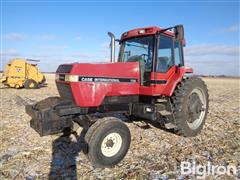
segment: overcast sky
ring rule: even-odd
[[[17,57],[37,59],[42,60],[39,64],[42,71],[55,71],[58,65],[62,63],[81,62],[92,62],[109,61],[110,50],[108,48],[110,39],[107,35],[108,31],[114,32],[118,38],[125,31],[139,27],[152,26],[168,27],[178,24],[183,24],[185,28],[185,35],[187,43],[185,49],[185,61],[187,65],[193,67],[196,74],[215,75],[230,75],[239,76],[239,2],[230,0],[223,2],[218,1],[214,2],[205,1],[193,2],[184,1],[178,2],[174,1],[170,2],[142,1],[133,1],[129,2],[125,1],[111,2],[104,1],[100,3],[95,2],[59,1],[23,1],[19,2],[10,0],[6,1],[3,0],[1,4],[1,56],[2,66],[11,59]]]

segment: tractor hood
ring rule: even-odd
[[[72,99],[75,103],[77,105],[81,107],[95,107],[100,106],[103,102],[106,96],[124,96],[135,95],[139,94],[140,77],[139,66],[138,62],[120,62],[116,63],[82,63],[66,64],[60,65],[57,71],[57,77],[56,82],[57,86],[60,96],[69,100]]]
[[[135,62],[123,63],[119,62],[121,63],[95,63],[97,64],[90,63],[86,64],[81,63],[77,63],[72,65],[71,74],[73,74],[81,76],[91,77],[95,77],[110,78],[108,79],[115,78],[119,78],[120,80],[123,78],[129,78],[129,79],[133,78],[136,80],[138,80],[139,76],[139,63]]]

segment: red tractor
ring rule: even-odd
[[[74,123],[77,123],[84,127],[87,123],[88,128],[84,138],[87,145],[86,153],[92,164],[96,167],[110,167],[120,162],[126,154],[129,148],[131,140],[130,131],[124,122],[110,114],[122,113],[133,119],[136,118],[158,123],[166,129],[170,129],[180,135],[185,136],[196,136],[203,127],[208,111],[208,92],[205,83],[197,77],[186,75],[193,72],[193,70],[184,66],[183,46],[185,46],[184,32],[182,24],[176,26],[164,29],[157,27],[150,27],[135,29],[123,33],[120,40],[116,40],[112,33],[107,33],[111,38],[111,62],[107,63],[83,63],[63,64],[59,66],[56,72],[56,84],[60,97],[51,97],[32,105],[26,106],[26,112],[32,117],[30,124],[41,136],[63,132],[66,128],[72,128]],[[118,59],[119,60],[115,61],[115,43],[119,41],[120,47]]]

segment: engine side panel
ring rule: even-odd
[[[63,82],[59,80],[56,82],[59,87],[59,83],[69,84],[71,88],[71,93],[73,94],[75,105],[82,107],[97,107],[101,105],[103,101],[106,96],[119,96],[138,95],[139,93],[140,81],[139,76],[140,78],[139,67],[139,63],[135,62],[131,62],[127,63],[116,63],[88,64],[72,64],[72,68],[69,74],[74,75],[79,75],[79,82]],[[57,72],[60,74],[62,72]]]

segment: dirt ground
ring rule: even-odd
[[[1,142],[0,151],[0,179],[74,179],[180,179],[185,179],[194,178],[194,176],[185,176],[180,173],[179,166],[182,161],[195,162],[205,166],[209,162],[215,165],[228,167],[228,165],[240,167],[240,79],[220,78],[204,78],[209,90],[210,98],[210,105],[208,117],[203,130],[197,137],[190,138],[186,138],[178,136],[140,121],[127,124],[131,131],[132,139],[131,146],[127,155],[119,164],[112,168],[101,169],[92,167],[82,151],[82,141],[73,136],[67,137],[62,137],[58,135],[41,137],[29,126],[30,117],[25,112],[25,105],[33,103],[48,97],[58,95],[54,82],[54,75],[47,75],[48,86],[35,90],[1,88],[1,107],[0,138]],[[227,176],[210,175],[205,178],[210,179],[216,179],[220,178],[229,179],[236,179],[240,178],[240,170],[235,175]]]

